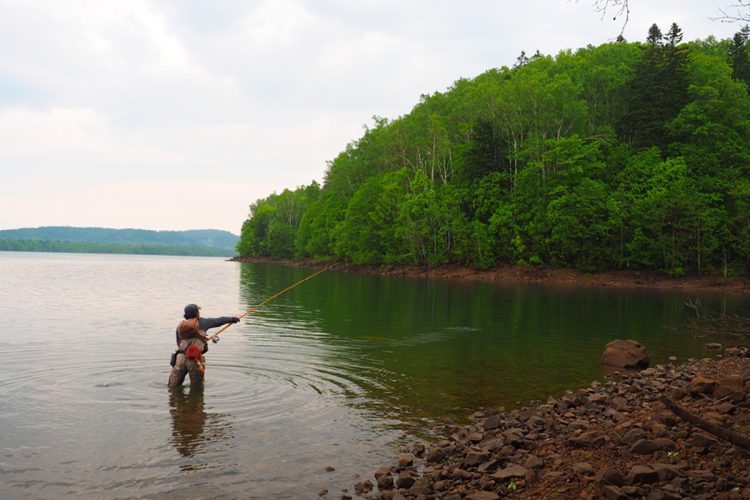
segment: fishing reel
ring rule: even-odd
[[[216,337],[212,337],[211,340],[214,344],[218,343],[220,339],[219,337],[215,336]]]

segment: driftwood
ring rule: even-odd
[[[689,412],[667,397],[663,396],[659,400],[676,415],[687,422],[700,428],[720,438],[746,450],[750,451],[750,438],[721,426],[707,421]]]

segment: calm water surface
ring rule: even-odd
[[[586,385],[602,376],[597,362],[607,341],[631,337],[645,344],[657,364],[673,354],[681,359],[702,355],[706,339],[685,334],[683,326],[688,317],[683,294],[401,279],[327,272],[284,295],[226,331],[221,342],[207,353],[207,382],[203,391],[167,391],[168,359],[174,347],[174,330],[186,302],[200,303],[204,316],[236,315],[313,272],[309,269],[233,263],[214,258],[11,253],[0,253],[0,313],[6,324],[0,367],[0,498],[56,498],[191,497],[316,498],[324,488],[336,499],[342,488],[353,488],[356,473],[370,474],[416,440],[430,437],[430,430],[446,416],[460,418],[483,406],[514,406]],[[705,307],[741,308],[742,297],[703,296]]]

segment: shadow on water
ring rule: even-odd
[[[189,387],[181,386],[169,389],[169,404],[172,426],[171,443],[179,454],[184,457],[194,459],[207,452],[207,447],[218,448],[222,447],[221,443],[229,443],[233,438],[231,426],[225,415],[213,414],[207,412],[205,408],[203,386]],[[184,471],[197,470],[208,466],[207,461],[191,462],[179,467]]]
[[[621,290],[602,288],[560,288],[528,284],[496,284],[387,277],[328,272],[283,295],[254,314],[254,326],[273,328],[276,339],[265,339],[269,344],[287,337],[307,346],[305,361],[316,370],[312,382],[321,392],[344,397],[349,405],[417,426],[425,419],[465,416],[480,407],[499,406],[514,407],[535,399],[543,399],[602,378],[599,359],[606,343],[617,338],[632,338],[646,345],[655,363],[664,363],[672,354],[681,359],[703,355],[702,346],[707,340],[691,336],[684,327],[687,317],[682,294],[645,290]],[[263,264],[247,264],[241,268],[241,296],[250,306],[310,274],[315,270]],[[288,366],[289,375],[293,380],[300,367]]]

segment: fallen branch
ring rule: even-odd
[[[659,400],[676,415],[687,422],[700,428],[720,438],[746,450],[750,451],[750,438],[721,426],[707,421],[691,413],[679,406],[673,401],[665,396],[661,396]]]

